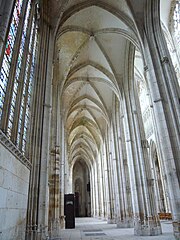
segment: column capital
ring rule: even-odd
[[[53,107],[49,104],[44,103],[43,106],[48,108],[52,108]]]
[[[161,59],[161,63],[164,64],[165,63],[169,63],[169,58],[167,56],[163,56]]]
[[[144,66],[144,71],[147,72],[149,70],[147,65]]]
[[[146,140],[141,140],[141,144],[143,148],[149,148],[149,144],[147,140],[145,139]]]

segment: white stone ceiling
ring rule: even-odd
[[[53,17],[52,25],[56,23],[57,36],[56,41],[56,50],[57,54],[59,71],[58,80],[62,88],[61,97],[61,104],[67,136],[69,157],[70,162],[74,162],[77,160],[85,160],[89,166],[96,157],[104,140],[106,130],[110,124],[112,106],[114,97],[120,97],[120,90],[118,86],[122,79],[124,71],[124,66],[127,42],[130,41],[137,46],[138,45],[134,22],[131,13],[125,0],[109,0],[97,1],[91,0],[87,1],[79,0],[60,1],[56,0],[51,7],[51,13]]]
[[[168,0],[164,1],[166,0],[161,0],[160,2],[160,6],[161,20],[166,27],[167,29],[168,27],[169,19],[169,15],[171,7],[171,4],[172,0]]]

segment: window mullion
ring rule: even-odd
[[[23,26],[25,18],[27,5],[28,0],[24,0],[23,2],[21,16],[20,16],[18,28],[16,37],[13,49],[11,65],[10,66],[8,84],[7,82],[7,86],[3,108],[1,120],[1,129],[6,133],[7,133],[7,129],[9,116],[10,112],[12,97],[14,82],[15,81],[16,67],[18,59],[19,50],[21,42],[22,34],[23,30]]]
[[[22,62],[20,73],[19,82],[17,93],[16,101],[15,105],[13,121],[12,128],[11,136],[11,140],[16,144],[18,130],[18,126],[20,111],[22,99],[23,92],[23,88],[25,83],[25,78],[26,78],[25,74],[26,70],[27,59],[29,52],[28,50],[29,46],[32,28],[33,16],[34,12],[33,9],[33,5],[31,8],[30,18],[28,24],[28,28],[27,26],[28,31],[27,35],[24,49],[23,53],[23,57]],[[29,81],[29,75],[26,80]],[[27,81],[27,86],[29,84]],[[29,57],[32,58],[32,57],[33,56]],[[31,63],[31,58],[30,61]],[[29,73],[29,70],[28,71]]]
[[[19,119],[20,122],[21,120],[21,124],[20,129],[18,134],[20,135],[19,137],[18,146],[20,150],[22,150],[23,140],[24,131],[25,125],[25,120],[27,112],[27,106],[28,102],[29,92],[31,85],[30,81],[32,81],[33,76],[30,74],[32,74],[33,62],[33,58],[35,58],[34,53],[34,48],[36,48],[36,24],[33,30],[33,38],[32,42],[33,42],[32,46],[33,46],[31,50],[31,55],[29,63],[28,73],[27,78],[27,84],[25,90],[24,107],[22,112],[22,116]],[[20,110],[21,112],[21,109]]]
[[[0,57],[0,69],[2,64],[3,59],[3,55],[5,51],[6,45],[5,41],[8,31],[9,33],[10,24],[9,22],[11,21],[14,7],[15,5],[15,0],[5,0],[7,1],[3,1],[0,5]]]

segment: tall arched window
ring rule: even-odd
[[[180,60],[180,0],[173,0],[172,2],[172,6],[169,18],[169,29],[174,42],[174,46],[175,45],[178,57]]]
[[[180,87],[180,0],[173,0],[169,17],[169,29],[166,28],[162,22],[162,27],[167,44],[168,49],[171,56],[172,61],[177,77],[179,85]]]
[[[22,99],[20,109],[18,126],[17,139],[17,143],[19,148],[24,152],[25,152],[26,143],[27,137],[27,130],[29,121],[30,107],[32,92],[33,83],[35,68],[35,61],[37,45],[37,30],[34,23],[33,24],[30,42],[29,46],[27,59],[25,72],[24,87],[23,85]]]
[[[16,0],[11,20],[11,22],[5,50],[2,62],[2,66],[0,72],[1,76],[0,85],[1,85],[0,92],[0,112],[1,128],[5,133],[17,146],[24,154],[26,150],[27,134],[27,128],[29,121],[30,106],[31,100],[34,75],[35,64],[38,34],[37,31],[35,13],[35,1],[31,0]]]
[[[17,29],[18,29],[21,12],[22,8],[22,4],[23,0],[17,0],[15,4],[11,22],[9,32],[7,39],[4,56],[3,58],[1,70],[0,75],[0,119],[2,115],[2,110],[3,108],[5,95],[10,72],[10,67],[12,58],[12,54],[14,49],[14,45],[17,34]]]
[[[174,27],[173,25],[174,31],[174,35],[178,44],[180,44],[180,0],[177,0],[175,4],[173,16],[173,21],[174,19],[173,23]]]
[[[174,64],[179,84],[180,86],[180,0],[176,0],[175,2],[173,14],[172,29],[172,33],[175,44],[177,60],[176,64]]]

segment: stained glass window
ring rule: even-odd
[[[4,102],[5,95],[8,81],[9,77],[9,72],[11,63],[15,40],[16,39],[17,31],[19,23],[23,0],[17,0],[15,4],[14,11],[13,10],[12,20],[10,26],[10,28],[6,44],[5,52],[2,64],[0,75],[0,118],[1,120],[3,106]]]
[[[11,105],[9,118],[8,125],[7,134],[10,138],[12,127],[12,125],[14,114],[16,100],[18,87],[19,83],[19,77],[21,69],[23,56],[25,43],[26,39],[27,32],[28,28],[27,29],[28,23],[30,12],[31,4],[31,0],[28,3],[25,19],[23,29],[21,42],[18,57],[16,67],[16,71],[14,83],[13,93]]]
[[[24,127],[23,140],[22,147],[22,151],[25,152],[26,143],[27,135],[27,130],[29,121],[30,107],[32,92],[33,81],[34,77],[35,69],[35,62],[37,46],[37,30],[35,30],[35,37],[32,50],[32,61],[30,73],[30,77],[28,89],[28,96],[26,106],[25,122]]]
[[[177,43],[180,44],[180,0],[178,0],[177,2],[176,0],[176,4],[175,6],[173,18],[174,22],[174,26],[175,36]]]
[[[166,35],[165,35],[167,43],[167,44],[171,57],[177,77],[179,86],[180,86],[180,68],[179,64],[180,54],[180,0],[176,0],[173,4],[173,15],[171,12],[170,19],[170,26],[171,38],[166,37]],[[173,42],[172,40],[173,38]]]
[[[35,14],[33,18],[34,11],[35,9],[31,2],[33,0],[28,0],[25,13],[22,12],[22,8],[23,0],[16,0],[12,16],[9,33],[7,39],[4,56],[3,55],[2,65],[0,73],[0,120],[2,117],[2,111],[4,111],[3,106],[7,92],[7,89],[9,89],[9,83],[11,83],[12,89],[12,96],[10,96],[9,113],[6,130],[7,136],[15,142],[21,151],[25,154],[26,148],[29,121],[30,117],[30,108],[34,75],[36,54],[37,44],[37,32]],[[16,51],[15,56],[13,53],[15,49],[14,47],[19,37],[21,38],[19,45],[19,50],[16,46]],[[12,58],[16,63],[15,68],[15,72],[10,73],[10,71],[13,71],[11,66]],[[18,30],[20,30],[20,19],[23,20],[23,25],[22,32]],[[9,79],[11,75],[15,75],[13,79]],[[16,58],[16,53],[18,57]],[[17,126],[14,128],[12,127]]]
[[[27,60],[26,67],[25,78],[23,90],[23,95],[21,105],[19,122],[18,131],[18,135],[17,142],[19,147],[22,151],[24,153],[26,149],[26,146],[27,132],[29,120],[30,108],[31,99],[33,82],[35,69],[35,59],[36,55],[37,39],[37,31],[35,23],[35,21],[33,21],[33,26],[31,32],[30,42],[29,47]]]

